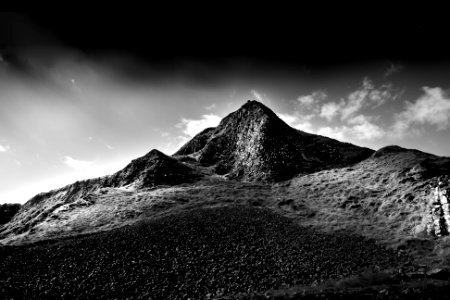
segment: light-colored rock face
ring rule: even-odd
[[[265,150],[266,129],[270,124],[270,117],[262,111],[259,111],[260,116],[253,117],[254,111],[244,111],[238,120],[239,125],[234,129],[234,121],[224,125],[225,129],[219,134],[227,139],[229,135],[236,135],[234,137],[232,148],[234,148],[229,158],[233,163],[230,172],[230,178],[238,178],[247,181],[271,179],[267,176],[269,175],[268,163],[265,158]]]
[[[236,142],[236,146],[235,163],[233,167],[236,171],[235,172],[237,177],[241,177],[240,173],[244,174],[242,177],[243,180],[251,180],[253,177],[265,179],[265,173],[267,171],[264,159],[264,134],[263,132],[267,117],[263,117],[259,122],[251,122],[244,128],[241,131]]]
[[[428,235],[440,237],[444,236],[449,235],[450,231],[450,206],[448,198],[448,192],[450,189],[450,182],[446,177],[445,179],[441,177],[437,179],[437,180],[431,188],[432,190],[431,194],[428,200],[428,210],[429,216],[427,220],[427,231]]]

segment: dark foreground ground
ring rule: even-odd
[[[17,247],[0,247],[0,299],[169,299],[240,298],[245,299],[273,297],[280,299],[314,298],[343,299],[367,297],[385,299],[426,299],[430,297],[444,300],[450,291],[446,284],[431,284],[431,281],[404,282],[391,276],[402,266],[411,265],[409,257],[383,248],[372,241],[346,235],[328,235],[296,225],[286,218],[264,209],[240,206],[193,210],[108,232],[75,238]],[[369,279],[368,284],[377,285],[373,288],[341,286],[330,286],[329,282],[344,282],[342,278],[352,278],[361,285],[357,274],[376,274],[387,271],[381,281]]]

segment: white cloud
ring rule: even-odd
[[[0,145],[0,152],[6,152],[10,151],[10,147],[9,145],[5,145],[5,146]]]
[[[358,115],[347,122],[351,125],[352,133],[356,139],[361,140],[366,140],[379,139],[385,135],[385,131],[379,126],[373,123],[371,118],[367,116],[362,115]]]
[[[278,113],[279,118],[281,119],[290,126],[299,130],[300,130],[308,132],[312,132],[313,130],[311,122],[309,121],[313,116],[314,115],[301,116],[290,114],[286,114]]]
[[[346,104],[343,107],[341,113],[341,119],[347,119],[353,115],[361,109],[364,105],[369,103],[366,102],[371,100],[377,102],[383,101],[383,99],[379,97],[371,98],[371,92],[374,91],[374,87],[372,83],[368,78],[364,78],[363,83],[361,87],[355,91],[349,94]]]
[[[279,118],[289,125],[291,126],[299,119],[295,116],[290,114],[284,114],[280,113],[278,114],[277,114]]]
[[[69,156],[65,156],[65,158],[64,163],[70,167],[76,170],[85,170],[90,168],[94,166],[94,162],[74,159],[73,158]]]
[[[251,93],[254,98],[258,101],[260,102],[264,102],[264,100],[261,94],[255,90],[251,90]]]
[[[385,84],[376,89],[372,89],[368,95],[369,100],[372,101],[372,107],[375,108],[383,104],[388,100],[396,100],[401,94],[401,92],[394,92],[391,84]]]
[[[326,136],[331,138],[340,140],[342,141],[346,139],[345,136],[345,129],[341,127],[331,127],[327,126],[325,127],[321,127],[317,132],[318,135]]]
[[[395,120],[392,131],[394,135],[401,135],[415,131],[418,132],[416,128],[411,127],[415,125],[424,125],[428,124],[434,126],[439,130],[444,130],[450,127],[450,99],[442,89],[438,87],[433,88],[427,87],[423,87],[424,94],[413,103],[409,102],[406,102],[406,106],[404,110],[396,115],[395,116]]]
[[[314,91],[313,93],[309,95],[299,96],[297,99],[298,102],[303,106],[309,109],[313,107],[313,105],[317,104],[327,98],[327,94],[325,92],[321,91]]]
[[[361,87],[349,94],[346,99],[342,99],[338,102],[329,102],[322,105],[320,113],[320,116],[325,118],[330,122],[335,116],[340,115],[342,120],[346,120],[353,117],[356,114],[364,107],[376,108],[392,98],[392,100],[399,98],[400,93],[394,92],[392,86],[386,84],[376,88],[370,79],[364,77]]]
[[[199,133],[203,130],[209,127],[215,127],[220,124],[221,119],[219,116],[211,114],[206,114],[208,115],[203,115],[201,119],[196,120],[183,118],[180,123],[176,125],[178,128],[182,128],[182,132],[187,135],[191,137],[192,137]]]
[[[341,109],[342,105],[343,107],[343,102],[339,103],[332,102],[328,102],[321,107],[321,110],[319,116],[320,116],[327,119],[329,121],[330,121],[338,114]]]
[[[328,127],[330,126],[320,128],[317,132],[318,134],[339,140],[354,141],[372,140],[381,138],[385,136],[385,131],[379,126],[373,123],[372,118],[363,115],[359,115],[348,120],[348,125],[339,126],[333,127]]]
[[[167,132],[161,132],[161,136],[164,137],[170,136],[169,135],[169,133]]]

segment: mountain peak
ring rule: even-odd
[[[139,187],[153,187],[159,185],[174,185],[185,182],[188,182],[198,178],[200,176],[195,171],[173,158],[168,156],[161,152],[155,149],[153,149],[145,155],[139,158],[133,160],[123,169],[109,177],[109,185],[116,187],[126,186],[132,184]]]
[[[267,109],[269,108],[262,103],[256,100],[247,100],[245,104],[240,107],[243,108],[262,108]]]
[[[195,154],[205,148],[210,139],[216,139],[220,136],[229,135],[233,135],[233,132],[240,128],[253,128],[260,127],[268,121],[274,120],[279,125],[277,126],[273,124],[265,127],[288,127],[272,110],[260,102],[253,100],[247,100],[239,109],[231,113],[221,120],[220,124],[216,127],[207,128],[196,135],[179,149],[174,155],[174,156]],[[204,151],[202,151],[203,157],[207,156]]]
[[[255,117],[259,117],[263,115],[267,115],[271,117],[276,117],[278,120],[278,118],[274,112],[269,108],[262,103],[255,100],[249,100],[234,113],[239,114],[239,112],[247,112],[251,113],[251,116]],[[229,115],[233,115],[233,112],[232,114]]]
[[[161,158],[168,157],[165,154],[160,151],[156,149],[153,149],[150,151],[145,155],[142,157],[150,157]]]
[[[342,166],[357,162],[368,157],[374,151],[327,138],[305,133],[290,127],[283,121],[270,109],[259,101],[249,100],[237,110],[224,118],[217,127],[201,132],[179,150],[175,155],[189,155],[198,159],[200,163],[206,166],[212,166],[217,174],[246,181],[278,181],[288,179],[299,173],[309,173],[328,168]]]

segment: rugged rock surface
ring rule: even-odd
[[[206,144],[215,130],[213,126],[202,131],[196,135],[189,141],[184,145],[174,154],[175,156],[192,154],[193,153],[197,152],[204,148]]]
[[[373,150],[338,141],[328,138],[303,132],[292,128],[285,123],[271,110],[257,101],[249,101],[238,110],[225,117],[214,130],[210,129],[199,134],[179,150],[175,155],[191,155],[198,158],[199,162],[207,166],[214,166],[217,174],[225,174],[229,177],[247,181],[280,181],[288,179],[299,173],[312,173],[320,170],[350,165],[359,162],[372,154]]]
[[[122,170],[108,177],[105,181],[104,185],[107,187],[121,187],[129,185],[132,185],[137,188],[144,188],[153,187],[161,185],[174,185],[197,181],[201,175],[196,171],[173,158],[166,155],[157,150],[153,150],[144,156],[134,160]]]
[[[10,247],[0,248],[0,294],[7,298],[28,299],[59,298],[66,299],[107,299],[131,297],[135,299],[204,299],[239,293],[250,293],[300,284],[317,283],[330,278],[340,278],[371,269],[392,269],[410,259],[390,250],[385,250],[374,242],[357,237],[341,235],[328,235],[295,225],[292,221],[268,210],[240,206],[235,207],[192,210],[125,228],[95,235],[25,247]]]

